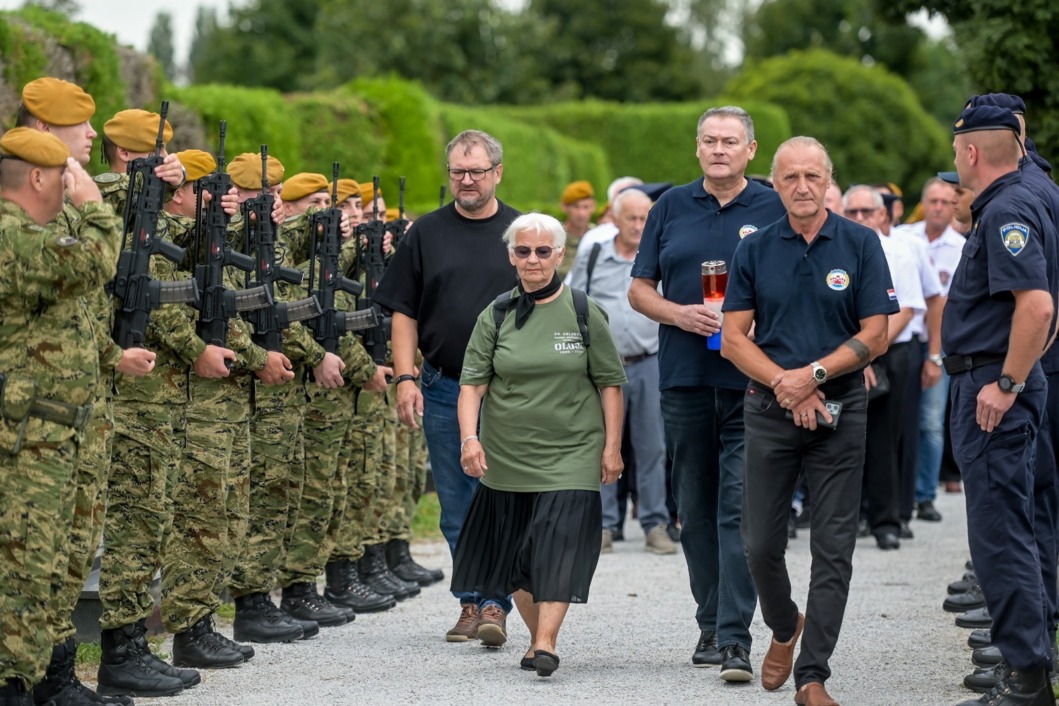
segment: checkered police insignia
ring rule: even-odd
[[[1004,247],[1013,256],[1017,256],[1026,246],[1029,233],[1029,227],[1020,223],[1011,223],[1000,227],[1000,233]]]
[[[828,273],[826,280],[827,286],[833,290],[838,291],[846,290],[850,283],[850,278],[847,272],[841,269],[834,269]]]

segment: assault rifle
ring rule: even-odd
[[[381,307],[374,302],[375,292],[386,268],[386,262],[383,250],[385,233],[391,228],[379,218],[378,206],[379,176],[373,176],[374,195],[373,210],[375,218],[357,229],[358,263],[364,274],[365,284],[362,297],[358,298],[358,311],[371,312],[377,323],[361,332],[364,347],[373,360],[378,364],[384,363],[388,360],[387,347],[390,338],[391,318],[384,315]],[[404,177],[401,177],[401,204],[402,222],[407,223],[403,218]],[[400,232],[403,236],[405,226],[402,225]],[[362,249],[360,244],[366,239]],[[394,234],[394,243],[398,236]]]
[[[269,192],[267,168],[267,145],[261,145],[262,169],[262,188],[259,196],[246,200],[241,206],[244,228],[244,253],[253,256],[255,263],[253,278],[249,270],[246,274],[246,289],[263,285],[275,299],[275,282],[279,281],[297,285],[302,284],[303,274],[300,270],[277,265],[275,248],[276,236],[272,216],[275,196]],[[292,322],[303,321],[319,315],[322,311],[315,297],[311,296],[295,302],[277,302],[271,307],[260,308],[249,312],[243,316],[254,328],[252,339],[256,344],[269,351],[282,351],[283,330],[287,330]]]
[[[405,190],[406,178],[402,175],[399,179],[399,214],[397,219],[391,222],[385,223],[385,230],[392,235],[391,248],[395,249],[399,241],[405,234],[410,222],[405,216]],[[374,218],[385,221],[385,214],[379,214],[377,200],[373,195],[373,202]],[[373,177],[373,183],[377,194],[378,184],[378,177]]]
[[[310,246],[309,291],[317,300],[322,313],[307,324],[313,332],[315,340],[329,353],[337,353],[339,339],[346,333],[371,327],[377,324],[374,311],[341,312],[335,309],[335,296],[337,291],[341,290],[355,297],[364,289],[360,283],[341,274],[339,270],[339,258],[341,247],[341,231],[342,211],[337,206],[337,187],[339,176],[339,164],[335,161],[333,168],[332,207],[315,213],[310,218],[311,239]]]
[[[224,145],[226,132],[226,122],[221,120],[217,168],[214,173],[201,178],[196,183],[195,278],[203,295],[196,330],[200,338],[208,344],[226,346],[230,318],[242,312],[253,311],[272,306],[273,300],[270,291],[263,286],[238,290],[228,289],[224,283],[224,268],[230,265],[246,272],[253,270],[255,265],[253,257],[233,251],[227,240],[228,218],[222,207],[221,197],[226,195],[231,187],[230,177],[225,171]],[[205,194],[210,197],[206,203]]]
[[[143,347],[151,312],[160,306],[173,303],[188,303],[198,306],[200,293],[194,280],[175,282],[163,282],[150,278],[150,257],[157,253],[177,264],[184,260],[186,253],[184,249],[157,235],[158,218],[162,209],[166,184],[155,173],[155,168],[164,162],[161,153],[169,101],[162,101],[159,130],[154,155],[133,160],[128,166],[129,183],[124,218],[123,244],[116,275],[109,288],[121,303],[116,312],[112,338],[123,349]]]

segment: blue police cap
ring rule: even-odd
[[[649,196],[652,202],[657,201],[660,196],[674,185],[670,182],[656,182],[654,183],[645,183],[628,187],[621,190],[624,191],[634,189],[642,192]]]
[[[1017,119],[1010,109],[987,105],[984,105],[965,109],[953,125],[953,134],[959,134],[977,131],[1009,130],[1018,135],[1020,131],[1020,125]]]
[[[991,93],[972,96],[965,107],[993,106],[1002,108],[1006,108],[1012,112],[1019,115],[1025,115],[1026,109],[1024,100],[1019,96],[1003,93]]]
[[[957,171],[946,171],[944,172],[937,172],[937,176],[943,181],[950,184],[955,185],[959,185],[959,179]]]

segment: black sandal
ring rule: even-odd
[[[536,674],[541,677],[549,677],[558,668],[560,660],[558,656],[543,650],[535,650],[532,662],[533,667],[536,671]]]

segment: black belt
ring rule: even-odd
[[[951,375],[968,371],[983,366],[1002,362],[1006,359],[1006,355],[995,354],[956,355],[947,356],[942,360],[942,364],[946,372]]]
[[[641,354],[622,358],[623,365],[629,365],[637,363],[657,354],[655,353],[643,353]]]

